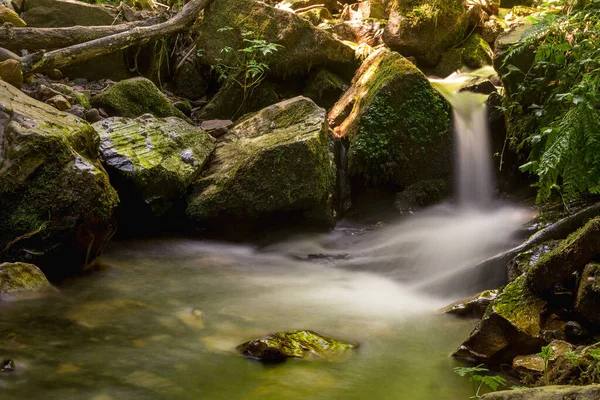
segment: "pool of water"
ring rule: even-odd
[[[399,274],[389,265],[427,265],[439,259],[439,253],[429,260],[427,247],[415,252],[415,235],[407,235],[406,240],[390,239],[400,231],[418,233],[417,225],[367,230],[341,225],[332,234],[300,238],[262,247],[176,238],[115,242],[109,247],[96,270],[61,284],[59,293],[35,299],[0,302],[0,358],[15,360],[16,372],[0,373],[1,399],[53,400],[190,399],[224,400],[247,399],[281,400],[330,399],[385,399],[444,400],[469,399],[472,385],[452,372],[454,367],[462,364],[449,357],[474,326],[476,321],[458,319],[438,312],[453,298],[438,298],[414,285],[427,273]],[[326,335],[361,344],[347,360],[340,362],[291,360],[271,367],[237,356],[234,347],[245,341],[292,329],[310,329]],[[458,225],[450,220],[440,223],[430,232],[438,232],[432,243],[455,263],[460,263],[450,255],[460,252],[460,246],[441,247],[444,226]],[[469,258],[482,258],[502,245],[497,243],[489,248],[467,251]],[[485,222],[496,226],[507,217]],[[508,247],[508,238],[502,238],[503,245]]]

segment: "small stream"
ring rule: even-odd
[[[427,282],[512,244],[510,236],[499,232],[513,232],[523,218],[523,212],[510,206],[479,214],[467,214],[445,205],[399,223],[379,228],[342,223],[330,234],[296,237],[261,247],[173,238],[113,243],[102,258],[98,270],[60,285],[60,293],[44,298],[0,303],[0,358],[15,359],[16,372],[0,374],[0,389],[3,399],[51,400],[170,399],[299,399],[467,399],[471,394],[471,384],[454,374],[452,368],[462,364],[448,357],[473,328],[475,322],[441,314],[439,310],[454,298],[441,298],[421,286]],[[339,363],[293,360],[271,367],[239,357],[233,348],[244,341],[291,329],[311,329],[326,335],[360,343],[360,348],[348,359]]]

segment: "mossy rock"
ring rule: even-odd
[[[424,180],[448,178],[451,174],[452,156],[452,136],[450,130],[449,106],[431,86],[425,76],[408,60],[399,54],[385,49],[380,49],[371,55],[360,68],[352,81],[352,85],[328,115],[337,137],[347,137],[350,143],[348,155],[348,170],[352,176],[367,183],[383,184],[388,182],[405,187]]]
[[[446,180],[440,179],[436,179],[432,180],[427,180],[411,185],[401,192],[396,194],[394,202],[394,207],[402,214],[410,214],[419,210],[425,207],[433,205],[441,202],[449,196],[450,190],[450,185]]]
[[[253,32],[253,37],[261,38],[268,42],[284,46],[263,59],[269,66],[269,75],[281,78],[296,76],[307,76],[311,68],[326,64],[333,72],[354,70],[356,66],[354,52],[351,48],[335,38],[330,34],[314,27],[310,22],[291,12],[271,7],[261,2],[250,0],[219,0],[211,3],[204,12],[204,17],[198,25],[199,36],[196,47],[201,51],[201,62],[213,66],[218,64],[235,65],[234,56],[223,53],[222,49],[228,47],[237,50],[247,47],[243,41],[246,37],[241,34],[245,31]],[[233,27],[230,31],[218,32],[223,27]]]
[[[161,216],[177,201],[183,199],[188,187],[197,177],[207,162],[210,155],[214,148],[214,140],[210,135],[180,119],[173,117],[159,119],[149,116],[143,116],[136,119],[114,117],[93,124],[100,136],[100,146],[101,158],[122,201],[122,207],[139,212],[143,210],[154,216]]]
[[[487,308],[492,301],[498,297],[499,290],[496,289],[492,290],[487,290],[475,295],[457,301],[442,309],[442,312],[463,317],[482,318]]]
[[[30,264],[17,262],[18,263],[0,263],[0,294],[23,292],[32,292],[50,288],[51,286],[43,272],[34,265]]]
[[[271,106],[242,120],[221,137],[213,158],[206,173],[193,184],[193,192],[188,198],[187,216],[199,227],[206,221],[222,217],[245,218],[259,218],[275,213],[299,213],[309,220],[330,225],[334,222],[331,198],[335,184],[335,166],[329,148],[329,140],[325,118],[325,112],[309,99],[302,97],[296,97]]]
[[[552,240],[547,242],[546,242],[520,253],[512,260],[507,265],[509,280],[513,280],[527,272],[529,268],[539,261],[542,257],[560,245],[561,240]]]
[[[595,325],[600,325],[600,264],[596,263],[590,263],[585,267],[580,280],[575,307],[575,310],[586,319],[586,320]]]
[[[112,115],[130,118],[136,118],[144,114],[149,113],[159,118],[172,117],[187,118],[183,113],[174,107],[168,99],[156,86],[153,82],[145,78],[139,77],[120,81],[91,99],[91,105],[96,108],[103,108]]]
[[[472,33],[462,46],[449,50],[443,54],[440,61],[434,70],[434,74],[441,77],[446,77],[455,72],[462,69],[465,66],[472,69],[476,69],[493,64],[493,52],[489,44],[477,33]]]
[[[315,8],[310,10],[298,13],[298,15],[311,22],[314,26],[317,26],[323,22],[327,20],[332,20],[333,18],[332,14],[327,8],[323,7],[318,7],[320,8]]]
[[[405,56],[413,56],[424,66],[433,67],[438,63],[443,53],[452,47],[461,43],[467,34],[468,24],[468,15],[462,0],[451,0],[433,3],[427,0],[396,0],[393,5],[389,20],[383,35],[383,40],[389,47]]]
[[[346,359],[352,350],[358,347],[356,344],[348,343],[335,339],[325,337],[313,331],[307,330],[293,330],[287,332],[279,333],[268,336],[262,339],[253,340],[240,345],[235,349],[243,356],[258,360],[265,363],[279,363],[284,361],[288,358],[315,359],[330,361],[338,361]]]
[[[114,232],[114,209],[118,202],[117,194],[110,185],[107,174],[98,160],[99,152],[99,136],[91,126],[79,118],[58,111],[50,106],[32,99],[6,83],[0,81],[0,118],[4,127],[3,139],[0,145],[0,221],[0,259],[7,261],[20,261],[33,262],[51,277],[75,271],[99,255]]]
[[[320,68],[313,71],[309,77],[304,91],[304,95],[312,100],[318,105],[326,109],[330,109],[340,98],[349,87],[349,83],[339,76],[323,68]]]
[[[542,316],[546,306],[546,302],[530,291],[526,284],[525,274],[505,287],[495,300],[489,305],[483,317],[468,338],[453,355],[462,358],[469,358],[488,363],[494,363],[511,362],[516,355],[532,353],[539,350],[544,341],[540,336],[542,324]]]
[[[26,22],[22,20],[16,12],[3,5],[0,5],[0,25],[3,25],[5,23],[9,23],[16,27],[24,27],[27,25]]]

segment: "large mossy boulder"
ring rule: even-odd
[[[424,74],[408,60],[399,54],[385,49],[380,49],[371,55],[362,65],[353,79],[351,87],[333,108],[328,117],[337,137],[348,137],[350,144],[348,154],[348,170],[352,176],[369,183],[385,183],[390,182],[403,187],[428,179],[445,179],[450,176],[452,161],[452,135],[450,129],[449,105],[431,86]]]
[[[434,3],[428,0],[395,0],[388,23],[385,28],[383,40],[389,47],[405,56],[414,56],[422,66],[432,67],[436,65],[445,51],[462,42],[467,33],[468,25],[468,14],[462,0],[447,0]]]
[[[235,55],[222,52],[223,48],[231,48],[235,52],[249,46],[243,41],[249,37],[243,33],[252,32],[249,38],[260,38],[268,42],[283,46],[263,60],[269,65],[269,75],[281,78],[296,76],[306,76],[312,67],[324,65],[333,70],[354,71],[355,65],[354,50],[335,38],[330,34],[314,27],[310,22],[291,12],[275,8],[258,1],[248,0],[219,0],[211,3],[205,11],[204,17],[198,25],[199,36],[196,47],[201,51],[201,62],[212,65],[224,64],[236,67]],[[221,28],[234,28],[223,32]]]
[[[176,202],[184,198],[188,187],[197,177],[207,162],[210,155],[214,148],[214,139],[203,131],[176,117],[159,119],[147,115],[134,119],[116,117],[97,122],[94,126],[100,136],[100,149],[102,161],[111,178],[112,183],[121,197],[122,205],[129,212],[149,214],[153,216],[162,216]]]
[[[439,63],[434,70],[434,74],[438,76],[445,77],[462,68],[467,67],[471,69],[476,69],[493,64],[493,52],[489,44],[478,33],[472,33],[461,46],[450,50],[444,53]]]
[[[16,263],[0,263],[0,294],[23,292],[32,292],[50,288],[51,286],[46,277],[39,268],[34,265],[25,263],[18,262]]]
[[[600,385],[578,386],[562,386],[555,385],[549,386],[517,390],[505,390],[486,394],[480,398],[483,400],[567,400],[596,400],[600,398]]]
[[[84,121],[28,97],[18,90],[0,80],[0,205],[0,259],[7,261],[23,261],[35,263],[50,277],[68,273],[78,269],[99,255],[108,242],[115,229],[113,217],[114,209],[118,202],[118,196],[109,183],[108,176],[99,161],[99,136],[91,126]]]
[[[331,197],[334,189],[336,169],[329,148],[329,140],[324,110],[305,97],[296,97],[271,106],[242,120],[221,137],[207,172],[193,184],[193,192],[188,199],[187,216],[201,228],[204,221],[222,217],[245,218],[253,219],[273,214],[288,213],[299,214],[310,220],[331,225],[333,220],[332,201]]]
[[[352,350],[358,347],[356,344],[348,343],[323,336],[313,331],[307,330],[293,330],[291,331],[274,334],[261,339],[253,340],[240,345],[235,349],[243,356],[258,360],[265,363],[279,363],[284,361],[288,358],[315,359],[330,361],[340,361],[346,359]]]
[[[520,253],[508,263],[507,268],[509,280],[511,281],[515,279],[528,271],[528,269],[540,260],[545,255],[560,245],[561,240],[551,240],[533,247]]]
[[[111,115],[131,118],[135,118],[148,113],[153,115],[159,118],[172,117],[186,118],[184,114],[172,105],[168,98],[163,94],[153,82],[146,78],[138,77],[118,82],[104,91],[91,98],[91,106],[98,108],[102,108]]]
[[[504,288],[500,294],[488,307],[483,317],[468,338],[453,355],[457,357],[472,359],[483,362],[496,363],[511,362],[516,355],[523,354],[529,354],[539,350],[544,341],[540,337],[542,326],[542,315],[547,303],[530,291],[526,285],[525,276],[521,276]]]

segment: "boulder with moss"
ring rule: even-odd
[[[432,2],[428,0],[394,0],[388,23],[385,28],[383,39],[389,47],[405,56],[413,56],[424,66],[432,67],[436,65],[444,52],[462,42],[467,33],[469,21],[467,12],[462,0],[451,0],[440,2]]]
[[[333,223],[332,196],[335,185],[335,166],[329,148],[329,140],[324,110],[305,97],[296,97],[271,106],[239,122],[220,138],[213,158],[207,171],[193,184],[193,192],[188,198],[187,216],[200,228],[208,221],[223,217],[256,219],[282,213],[299,215],[311,221],[329,225]]]
[[[108,176],[99,161],[99,136],[91,126],[84,121],[32,99],[13,87],[0,81],[0,202],[0,259],[7,261],[23,261],[35,263],[48,275],[55,276],[75,271],[98,256],[107,244],[115,229],[113,214],[118,201],[117,194],[110,185]]]
[[[546,242],[545,242],[520,253],[507,264],[507,268],[509,280],[513,280],[527,272],[529,268],[539,261],[542,257],[560,245],[561,240],[551,240]]]
[[[0,5],[0,25],[5,23],[9,23],[16,27],[23,27],[27,25],[25,21],[23,21],[15,11],[3,5]]]
[[[351,87],[331,110],[328,118],[336,136],[348,138],[350,144],[348,154],[348,170],[352,176],[368,183],[393,183],[403,188],[423,180],[448,178],[451,174],[452,156],[452,135],[450,129],[449,105],[431,86],[424,74],[408,60],[396,52],[380,49],[371,55],[362,65],[353,79]]]
[[[161,118],[169,117],[173,116],[185,119],[185,115],[175,107],[153,82],[145,78],[139,77],[121,81],[113,85],[104,91],[91,98],[91,106],[98,108],[102,108],[111,115],[132,118],[136,118],[144,114],[150,113],[156,117]]]
[[[305,19],[309,21],[315,26],[317,26],[323,22],[328,20],[332,20],[333,18],[332,14],[327,8],[323,7],[320,7],[312,9],[303,12],[299,12],[298,15]]]
[[[324,68],[320,68],[313,71],[309,77],[305,86],[304,95],[312,100],[318,105],[329,110],[340,98],[349,87],[349,83],[338,75],[331,72]]]
[[[38,291],[50,288],[51,286],[46,277],[41,270],[34,265],[25,263],[18,262],[16,263],[0,263],[0,294],[10,293]]]
[[[214,140],[210,135],[180,119],[173,117],[158,119],[148,115],[134,119],[116,117],[97,122],[94,126],[100,136],[100,149],[102,161],[111,178],[112,183],[121,197],[122,207],[136,214],[149,214],[153,216],[162,216],[177,201],[184,198],[188,187],[198,176],[214,148]]]
[[[340,340],[329,338],[309,330],[294,330],[286,332],[277,333],[264,338],[250,341],[240,345],[235,349],[243,356],[258,360],[265,363],[279,363],[284,361],[288,358],[313,359],[331,361],[340,361],[346,359],[358,345],[351,343],[347,343]]]
[[[264,3],[251,0],[219,0],[211,3],[205,11],[204,17],[198,25],[199,36],[197,46],[201,53],[201,62],[211,65],[225,64],[236,68],[235,56],[224,53],[221,49],[230,48],[236,51],[248,46],[243,39],[258,38],[282,46],[276,51],[261,59],[269,65],[269,75],[280,78],[292,76],[306,76],[312,67],[326,65],[333,70],[353,71],[356,66],[353,50],[330,34],[314,27],[310,22],[291,12],[269,6]],[[243,34],[251,32],[250,36]]]
[[[473,32],[461,46],[450,50],[444,53],[439,63],[434,70],[434,74],[438,76],[445,77],[465,66],[472,69],[476,69],[493,64],[493,52],[489,44],[485,41],[481,35]]]
[[[541,334],[543,323],[543,315],[546,305],[545,301],[529,290],[526,284],[525,276],[521,276],[506,286],[498,296],[488,307],[483,317],[465,342],[455,351],[454,356],[462,358],[466,358],[488,363],[510,363],[516,355],[534,353],[544,344]]]

